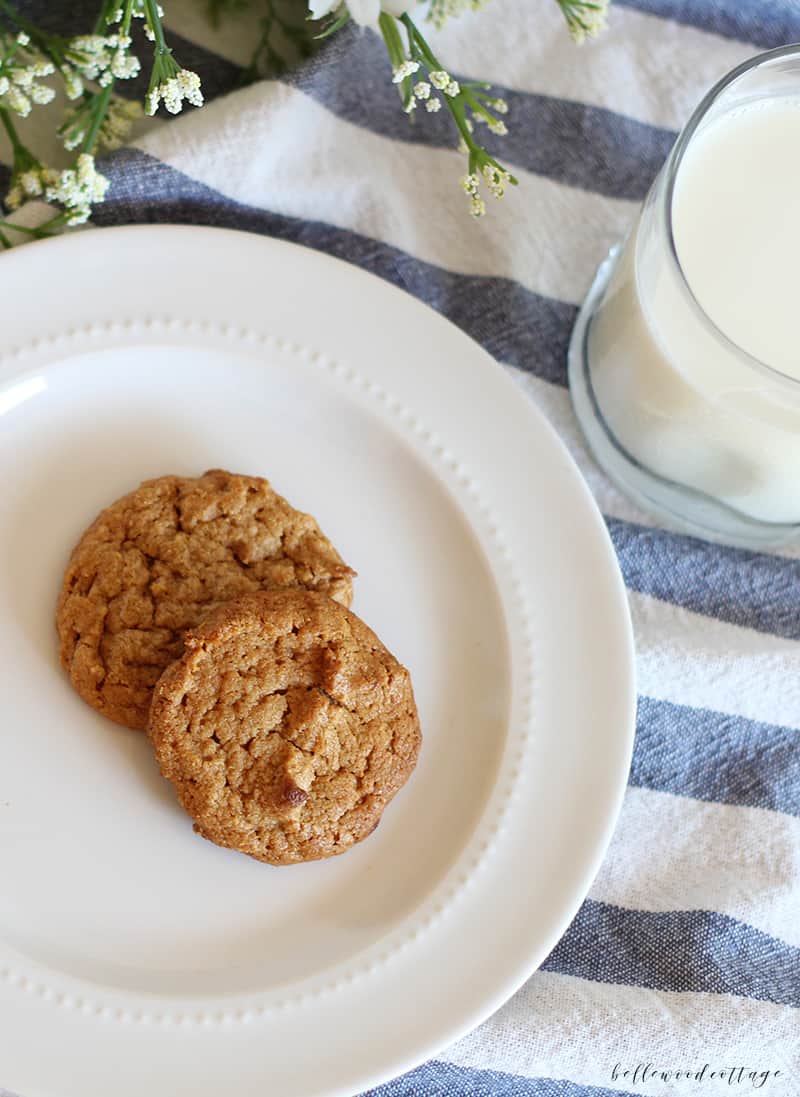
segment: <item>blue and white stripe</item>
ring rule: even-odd
[[[629,592],[637,639],[640,700],[630,785],[614,840],[589,897],[539,973],[494,1017],[430,1063],[372,1092],[370,1097],[606,1097],[633,1092],[659,1097],[687,1091],[688,1085],[612,1080],[612,1067],[648,1062],[671,1070],[742,1065],[783,1071],[764,1091],[795,1096],[800,1085],[800,548],[759,554],[714,545],[665,530],[619,495],[591,462],[578,435],[566,391],[565,350],[578,304],[604,251],[624,232],[687,114],[712,82],[752,52],[800,38],[800,4],[792,0],[616,0],[607,37],[577,52],[566,39],[555,4],[543,0],[495,0],[485,11],[454,22],[434,41],[443,62],[462,77],[493,79],[510,105],[510,135],[497,145],[523,184],[477,226],[466,220],[456,183],[462,167],[443,116],[428,116],[412,127],[399,109],[380,42],[370,34],[347,30],[302,70],[238,93],[170,125],[152,124],[141,139],[106,162],[114,187],[95,219],[100,224],[173,221],[236,227],[301,243],[353,262],[430,303],[490,351],[553,422],[586,476],[607,519]],[[234,88],[248,57],[253,21],[219,32],[209,29],[196,2],[171,0],[168,11],[182,61],[201,70],[210,98]],[[28,3],[57,30],[92,3]],[[711,1082],[696,1092],[731,1093],[731,1086]]]

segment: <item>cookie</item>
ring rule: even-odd
[[[263,479],[212,469],[196,479],[168,476],[148,481],[103,511],[75,547],[66,571],[56,613],[61,660],[80,696],[99,712],[130,728],[145,729],[152,689],[164,669],[183,652],[183,634],[217,606],[247,592],[276,587],[303,587],[322,591],[348,606],[352,596],[352,572],[312,517],[295,510]]]
[[[373,832],[387,804],[404,784],[415,766],[422,737],[409,674],[357,615],[319,593],[284,590],[247,595],[219,609],[185,635],[185,654],[165,672],[155,688],[148,729],[163,776],[169,779],[202,837],[274,865],[316,860],[341,853]]]

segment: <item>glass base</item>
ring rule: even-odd
[[[574,410],[588,445],[595,459],[614,484],[637,505],[679,530],[713,541],[754,549],[775,547],[800,537],[800,526],[759,522],[698,491],[664,478],[648,470],[618,442],[603,419],[592,388],[587,349],[587,338],[593,315],[613,271],[620,248],[614,248],[601,265],[578,315],[571,337],[568,353],[569,386]]]

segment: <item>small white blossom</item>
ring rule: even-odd
[[[43,194],[43,181],[44,169],[32,169],[21,174],[18,181],[21,188],[24,194],[29,197],[35,197]]]
[[[78,156],[76,167],[59,172],[53,171],[48,173],[44,197],[49,202],[57,203],[63,206],[67,215],[67,225],[76,225],[85,223],[90,218],[92,205],[103,200],[109,185],[109,180],[96,170],[94,157],[84,153]]]
[[[458,82],[454,80],[450,80],[446,87],[444,89],[445,94],[450,97],[456,97],[460,92],[460,86]]]
[[[431,0],[429,12],[429,17],[437,28],[441,28],[449,18],[458,16],[469,10],[478,11],[487,0]]]
[[[86,135],[86,131],[82,129],[71,129],[63,138],[63,142],[65,149],[72,151],[81,145]]]
[[[472,197],[470,205],[470,212],[473,217],[479,218],[485,215],[486,211],[486,206],[485,201],[478,195]]]
[[[99,131],[99,141],[107,149],[112,151],[122,146],[128,138],[133,122],[141,118],[144,112],[141,104],[137,101],[127,101],[115,98],[109,105],[108,111]]]
[[[27,91],[33,84],[35,75],[31,65],[26,67],[12,67],[8,69],[9,76],[13,84],[22,89]]]
[[[155,114],[161,101],[169,113],[176,114],[182,110],[184,101],[196,106],[203,106],[203,100],[200,78],[197,74],[189,70],[181,69],[172,77],[158,85],[148,94],[146,104],[146,112],[151,115]]]
[[[82,76],[90,80],[98,80],[101,74],[105,73],[111,63],[112,55],[109,39],[99,35],[84,35],[75,37],[70,41],[68,51],[70,61]]]
[[[372,26],[376,29],[382,11],[396,18],[416,7],[418,0],[345,0],[307,0],[311,19],[319,20],[333,14],[337,15],[345,11],[356,24],[364,26]]]
[[[30,91],[30,97],[33,104],[42,105],[49,103],[55,98],[55,90],[47,85],[39,84],[33,86]]]
[[[28,46],[30,43],[30,37],[24,31],[20,31],[17,35],[15,40],[17,45],[24,47]]]
[[[461,181],[462,188],[466,194],[475,196],[478,192],[480,184],[480,179],[478,175],[474,173],[470,173],[463,177]]]
[[[2,106],[8,108],[21,117],[27,117],[31,110],[31,101],[20,89],[17,85],[12,84],[2,98]]]
[[[510,173],[491,164],[485,164],[483,168],[483,176],[491,192],[497,199],[502,198],[505,192],[506,185],[510,182],[511,178]]]
[[[64,81],[65,91],[68,99],[73,101],[81,97],[84,89],[83,82],[77,71],[69,65],[64,65],[61,69],[62,76]]]
[[[120,79],[126,79],[134,77],[140,72],[140,61],[135,55],[128,52],[123,48],[118,48],[114,54],[111,62],[109,70],[113,77]]]
[[[420,81],[414,85],[413,92],[417,99],[424,100],[429,99],[431,92],[431,85],[425,81]]]
[[[409,99],[404,106],[404,110],[407,114],[411,115],[417,107],[417,103],[416,99],[412,95]]]
[[[151,42],[156,42],[155,34],[151,27],[147,24],[144,28],[144,33],[146,38]]]
[[[119,8],[108,14],[107,20],[107,24],[112,25],[121,21],[123,17],[123,8]]]
[[[441,101],[437,98],[431,98],[425,103],[425,107],[427,111],[433,113],[438,112],[441,108]]]
[[[429,73],[429,78],[431,83],[437,90],[444,91],[451,82],[451,77],[445,70],[434,70]]]
[[[9,80],[4,75],[0,75],[0,97],[6,94],[9,89],[10,85]]]
[[[508,104],[503,98],[496,98],[494,99],[488,100],[488,105],[498,113],[504,115],[508,113]]]
[[[418,71],[420,67],[418,62],[411,60],[406,60],[393,70],[392,83],[398,84]]]
[[[11,185],[5,199],[5,203],[8,209],[13,211],[19,208],[24,202],[42,195],[47,184],[48,170],[37,163],[12,177]]]
[[[608,0],[558,0],[568,26],[569,31],[574,41],[578,44],[582,44],[589,38],[596,38],[607,26]]]
[[[501,136],[505,136],[508,132],[507,125],[501,120],[491,119],[487,122],[488,128],[492,133]]]

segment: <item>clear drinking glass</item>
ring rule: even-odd
[[[748,110],[771,98],[796,99],[800,111],[800,44],[762,53],[732,71],[711,90],[686,125],[648,195],[635,227],[601,266],[577,320],[569,350],[569,384],[576,413],[596,459],[618,486],[642,505],[667,517],[672,524],[709,538],[755,546],[779,543],[800,534],[800,292],[797,296],[797,375],[748,354],[713,322],[701,306],[681,266],[673,232],[673,204],[676,178],[690,145],[703,128],[730,111]]]

